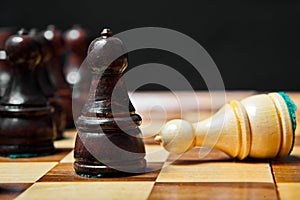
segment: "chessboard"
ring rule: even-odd
[[[137,111],[143,118],[142,130],[146,147],[147,173],[120,177],[94,178],[83,177],[76,174],[73,168],[73,151],[76,129],[65,130],[63,139],[55,141],[56,152],[51,155],[38,157],[13,159],[0,156],[0,199],[136,199],[300,199],[300,140],[299,127],[296,131],[295,146],[290,156],[279,160],[262,160],[248,159],[241,161],[231,158],[224,153],[215,149],[208,149],[203,147],[195,148],[190,151],[179,156],[163,153],[162,147],[155,143],[154,136],[166,120],[177,118],[183,118],[192,122],[203,119],[213,114],[215,110],[211,108],[211,100],[209,94],[204,92],[196,93],[198,105],[191,104],[191,94],[187,92],[182,92],[176,97],[180,96],[182,101],[178,103],[173,95],[165,92],[146,92],[132,94],[131,99]],[[235,99],[239,100],[256,92],[226,92],[226,100]],[[300,104],[300,93],[288,93],[298,106]],[[185,105],[184,110],[180,110],[180,104]],[[300,115],[299,109],[297,115],[299,121]]]

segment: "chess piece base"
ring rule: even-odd
[[[44,156],[52,154],[56,151],[52,142],[49,142],[47,143],[32,145],[0,145],[0,156],[12,158],[26,158],[31,157]]]
[[[137,137],[141,135],[139,135],[139,129],[135,129],[137,133],[136,137],[129,136],[121,132],[108,133],[95,133],[85,132],[79,131],[76,138],[74,153],[75,160],[74,164],[74,168],[77,174],[84,176],[100,177],[105,176],[110,176],[114,174],[135,173],[145,173],[146,162],[144,158],[145,152],[142,139]]]
[[[115,166],[114,165],[115,168],[110,167],[102,164],[103,165],[97,164],[98,165],[87,164],[83,164],[79,162],[74,162],[74,168],[77,174],[81,176],[88,177],[99,177],[116,176],[114,175],[120,176],[121,174],[128,175],[132,174],[134,173],[129,173],[125,171],[125,172],[118,170],[123,168],[125,170],[136,171],[141,174],[144,170],[146,166],[146,162],[145,158],[140,160],[133,161],[129,163],[120,163],[123,165]]]
[[[0,120],[0,155],[13,158],[24,157],[28,157],[39,156],[53,153],[55,149],[53,144],[54,134],[54,128],[52,118],[48,113],[53,113],[53,108],[49,106],[47,107],[24,108],[16,106],[17,107],[0,106],[0,111],[1,115]]]

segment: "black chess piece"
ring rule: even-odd
[[[3,96],[11,78],[11,71],[10,69],[8,60],[6,58],[6,54],[4,50],[6,40],[12,35],[16,33],[16,32],[15,28],[9,27],[5,28],[1,28],[0,31],[0,98]]]
[[[66,63],[64,67],[64,73],[66,81],[67,81],[71,88],[80,80],[80,75],[78,71],[80,67],[86,56],[87,48],[88,47],[87,34],[85,30],[81,27],[78,25],[74,25],[73,27],[65,32],[64,36],[65,44],[66,42],[67,56]]]
[[[50,42],[52,53],[52,57],[49,62],[48,62],[46,67],[49,74],[50,79],[56,89],[57,93],[61,100],[63,105],[64,111],[66,114],[66,128],[72,128],[74,127],[74,123],[72,111],[72,95],[71,90],[68,84],[65,79],[63,72],[63,55],[65,51],[65,42],[62,34],[59,30],[58,31],[54,25],[49,25],[46,30],[42,32],[42,34],[46,40]]]
[[[54,132],[56,133],[54,137],[55,140],[62,139],[66,124],[66,114],[63,108],[63,102],[61,98],[59,97],[57,88],[54,86],[50,79],[49,74],[46,67],[48,63],[51,59],[53,55],[52,51],[51,50],[51,46],[49,41],[45,39],[43,33],[38,33],[34,31],[31,30],[30,32],[39,45],[41,56],[41,61],[39,65],[37,67],[37,72],[36,72],[39,84],[45,96],[47,97],[50,104],[54,109],[53,119],[56,131]]]
[[[0,102],[0,155],[14,158],[19,157],[28,157],[49,154],[54,152],[53,138],[54,134],[54,128],[52,119],[53,107],[49,106],[49,102],[39,87],[36,76],[36,66],[41,62],[41,56],[38,45],[26,31],[20,30],[17,35],[14,35],[8,38],[6,42],[5,49],[12,71],[12,78],[6,91]]]
[[[76,124],[78,131],[75,144],[74,155],[75,159],[74,166],[76,173],[80,175],[91,176],[113,176],[125,173],[143,173],[147,162],[144,160],[145,152],[143,140],[139,126],[141,123],[141,117],[137,114],[129,98],[128,93],[123,80],[122,75],[128,64],[128,57],[125,53],[122,41],[116,37],[112,37],[112,32],[108,29],[104,29],[101,34],[101,37],[97,38],[90,44],[87,57],[87,64],[93,75],[88,99],[83,107],[81,115],[78,118]],[[121,56],[109,62],[110,58],[117,54]]]

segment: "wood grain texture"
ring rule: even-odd
[[[39,178],[38,182],[57,182],[57,180],[59,180],[65,182],[108,182],[106,181],[113,182],[117,182],[124,181],[128,182],[137,181],[155,181],[157,176],[160,170],[147,173],[127,176],[129,175],[121,175],[117,177],[111,177],[95,178],[91,178],[80,176],[76,174],[73,168],[73,164],[71,163],[59,163],[44,176],[40,179]],[[148,163],[148,168],[161,168],[163,164],[164,163]]]
[[[0,165],[0,183],[34,183],[48,171],[58,163],[55,162],[28,162],[24,163],[8,162],[1,162]]]
[[[160,154],[161,147],[153,141],[151,126],[147,130],[149,135],[144,140],[146,147],[146,153],[158,153],[150,159],[146,158],[149,169],[163,168],[161,170],[130,176],[103,178],[88,178],[76,175],[73,168],[73,153],[75,130],[69,130],[64,133],[64,139],[56,141],[57,154],[42,157],[23,159],[8,159],[0,157],[0,199],[39,199],[43,198],[56,199],[103,199],[182,199],[186,200],[195,199],[300,199],[300,168],[299,127],[296,131],[295,146],[290,156],[282,159],[270,160],[247,159],[239,161],[216,149],[204,148],[195,148],[179,156],[171,154],[167,157]],[[197,116],[195,110],[184,111],[185,116],[192,118]],[[160,124],[162,119],[156,118],[152,121],[154,131]],[[201,112],[206,112],[206,117],[211,115],[210,111],[200,108]],[[293,94],[297,100],[300,104],[300,95]],[[167,110],[176,114],[176,111]]]
[[[273,172],[275,176],[275,181],[278,183],[298,182],[300,182],[300,158],[295,156],[292,156],[290,157],[280,161],[274,161],[272,162],[272,166]]]
[[[81,198],[90,199],[120,199],[126,197],[134,200],[145,199],[148,197],[152,187],[153,187],[153,182],[80,182],[75,184],[71,182],[62,182],[58,185],[59,184],[51,182],[43,183],[39,182],[34,185],[19,196],[15,199],[40,199],[40,198],[52,200],[58,197],[62,199],[83,199]]]
[[[139,126],[143,119],[137,114],[129,98],[125,83],[122,76],[128,65],[128,56],[124,49],[125,49],[123,42],[119,38],[112,36],[111,29],[105,28],[99,37],[94,39],[89,45],[87,57],[86,57],[88,69],[92,75],[88,97],[85,101],[80,114],[76,120],[76,125],[78,130],[75,143],[74,152],[75,161],[74,166],[76,173],[84,175],[97,176],[109,175],[127,172],[143,172],[146,166],[145,153],[145,149],[142,134]]]
[[[277,184],[279,193],[280,195],[280,199],[283,200],[290,200],[295,199],[295,200],[300,198],[300,191],[299,193],[300,188],[300,184],[299,182],[297,183],[279,183]]]
[[[30,187],[33,183],[0,183],[0,199],[10,200],[14,199],[23,192]]]
[[[263,199],[276,200],[277,198],[276,189],[272,183],[262,183],[258,182],[250,183],[245,182],[227,183],[220,182],[216,183],[171,183],[168,182],[164,183],[155,183],[154,187],[149,197],[149,200],[153,200],[157,199],[161,200],[178,199],[203,199],[207,200],[218,199],[230,199],[234,200],[247,199]]]
[[[273,183],[273,180],[270,167],[268,163],[248,163],[226,162],[206,162],[208,163],[203,163],[187,165],[169,165],[161,170],[157,179],[157,182],[260,182]]]
[[[16,158],[0,157],[0,163],[3,162],[8,162],[13,163],[11,162],[17,163],[22,162],[26,163],[27,162],[58,162],[64,158],[72,149],[70,148],[57,148],[54,153],[50,155],[36,157],[28,158]]]
[[[197,146],[204,146],[218,149],[232,156],[242,160],[248,157],[254,158],[265,159],[280,157],[284,157],[288,155],[293,146],[294,132],[292,128],[292,121],[287,104],[281,95],[277,93],[269,93],[267,94],[253,95],[240,101],[232,100],[227,103],[212,116],[204,120],[193,123],[182,119],[176,119],[168,121],[162,128],[155,139],[158,142],[170,153],[179,154],[186,152]]]

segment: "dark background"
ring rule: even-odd
[[[9,0],[0,2],[0,27],[10,26],[43,29],[50,24],[54,24],[63,32],[74,24],[79,24],[88,31],[90,41],[98,36],[103,27],[110,27],[116,33],[134,28],[150,26],[167,28],[179,31],[193,38],[207,50],[220,70],[226,89],[257,90],[263,91],[278,90],[300,90],[299,70],[300,64],[300,1],[226,1],[222,0],[214,1],[210,0],[200,1],[153,1],[131,0],[124,1],[92,0],[76,1],[78,0],[18,1]],[[184,60],[173,54],[156,50],[141,50],[130,53],[130,68],[144,63],[157,62],[171,66],[185,75],[195,89],[206,89],[205,85],[199,75],[195,74],[192,67]],[[149,85],[142,89],[164,89],[156,85]]]

